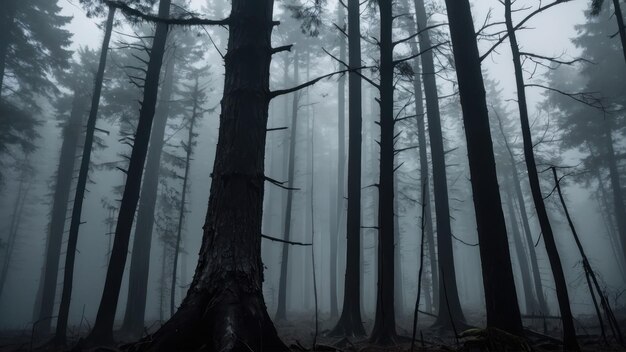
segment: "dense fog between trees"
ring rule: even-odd
[[[133,351],[253,351],[379,348],[427,349],[442,345],[463,348],[520,349],[551,344],[567,350],[620,349],[626,318],[626,236],[625,177],[626,38],[621,0],[593,1],[343,0],[226,1],[214,0],[4,0],[0,6],[0,342],[7,350],[72,348],[83,350],[105,345]]]

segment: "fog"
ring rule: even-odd
[[[0,126],[0,344],[15,347],[27,340],[41,346],[58,338],[71,221],[77,225],[71,294],[63,346],[73,347],[81,336],[93,342],[107,311],[113,311],[115,343],[132,342],[167,328],[166,321],[190,306],[205,310],[192,298],[205,293],[213,302],[202,319],[185,327],[215,330],[221,320],[211,320],[220,305],[231,307],[248,300],[224,281],[213,281],[229,292],[225,304],[203,280],[217,280],[216,269],[232,275],[229,264],[214,258],[240,255],[260,241],[263,313],[287,345],[298,342],[309,347],[320,341],[331,346],[340,336],[372,336],[371,344],[388,344],[377,321],[389,294],[395,310],[393,344],[406,351],[410,342],[419,289],[418,338],[456,345],[451,328],[492,327],[515,333],[497,321],[489,287],[517,300],[522,324],[569,346],[554,265],[545,244],[545,219],[553,235],[577,334],[600,345],[599,313],[610,344],[618,347],[626,311],[626,236],[624,197],[624,117],[626,64],[613,2],[605,1],[594,15],[592,1],[560,1],[526,20],[527,15],[552,2],[513,1],[512,22],[524,24],[515,30],[520,55],[534,166],[548,218],[542,219],[531,189],[515,67],[505,20],[505,1],[469,1],[479,56],[483,82],[470,88],[461,78],[468,61],[461,61],[448,1],[392,1],[395,68],[391,68],[391,110],[385,110],[385,76],[383,0],[360,4],[361,66],[346,69],[350,47],[347,21],[349,1],[268,1],[273,10],[272,48],[294,45],[269,55],[269,90],[276,93],[329,74],[307,87],[268,99],[266,134],[250,159],[228,160],[243,140],[255,141],[254,127],[228,114],[249,114],[257,100],[249,83],[235,89],[232,84],[254,71],[263,57],[245,46],[228,37],[234,23],[196,24],[197,19],[227,19],[238,1],[200,0],[159,0],[171,4],[165,16],[182,22],[165,24],[158,1],[139,1],[50,0],[45,6],[34,0],[10,0],[0,6],[0,71]],[[359,81],[361,105],[360,207],[353,212],[359,216],[357,301],[366,334],[336,328],[349,295],[344,295],[350,275],[349,196],[349,158],[353,79]],[[261,186],[262,222],[258,239],[232,237],[219,249],[226,214],[261,214],[252,196],[222,193],[212,180],[228,177],[234,184],[249,165],[264,172],[248,183]],[[497,271],[481,251],[480,233],[509,242],[492,258],[505,258],[499,270],[513,274],[514,292],[505,293],[508,284],[483,274]],[[439,266],[441,251],[441,184],[447,192],[453,268]],[[392,211],[381,192],[388,190],[384,171],[384,119],[391,117]],[[498,203],[487,210],[477,194],[482,175],[497,176]],[[486,92],[487,125],[474,116],[466,92]],[[106,26],[113,26],[98,100],[93,99]],[[92,146],[79,219],[74,206],[87,144]],[[436,132],[431,132],[433,95],[439,111],[444,158],[437,156]],[[59,261],[53,290],[44,294],[51,255]],[[558,193],[564,201],[588,261],[583,260]],[[424,3],[428,19],[426,31],[415,17],[417,3]],[[482,129],[493,154],[472,145]],[[247,66],[229,82],[230,68],[247,59]],[[51,254],[56,219],[61,252]],[[590,295],[589,266],[601,291]],[[238,27],[260,25],[249,12]],[[433,58],[435,73],[426,72],[423,55]],[[163,52],[158,54],[159,25],[166,35]],[[92,142],[88,137],[90,114],[96,116]],[[384,225],[386,209],[394,217],[391,231]],[[394,277],[390,294],[383,276],[391,271]],[[232,224],[233,234],[257,223]],[[256,258],[239,258],[244,272]],[[428,87],[425,76],[435,77],[435,92]],[[117,288],[115,263],[124,271]],[[227,129],[244,131],[227,140]],[[107,13],[115,8],[115,21],[107,23]],[[381,243],[392,235],[393,250]],[[423,47],[426,32],[434,47]],[[427,153],[426,164],[421,163],[420,147]],[[112,292],[113,306],[103,303]],[[217,341],[206,350],[221,350]],[[189,344],[179,350],[201,350]],[[228,350],[244,350],[238,342]],[[611,308],[600,305],[601,294]],[[261,344],[260,351],[274,348]]]

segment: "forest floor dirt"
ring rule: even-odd
[[[434,321],[432,317],[420,314],[416,336],[415,351],[531,351],[561,351],[560,336],[561,332],[558,319],[525,319],[524,324],[527,329],[528,344],[520,343],[521,340],[501,332],[481,329],[470,330],[472,333],[457,331],[458,335],[469,335],[457,338],[452,331],[443,331],[431,328]],[[331,337],[327,335],[336,323],[336,318],[330,319],[329,315],[322,315],[319,320],[317,338],[315,334],[315,322],[313,314],[293,314],[290,321],[282,321],[274,322],[281,338],[294,351],[312,351],[314,338],[316,342],[315,352],[368,352],[381,351],[390,352],[411,351],[412,317],[402,317],[397,319],[397,345],[388,347],[370,345],[366,337],[348,338]],[[610,344],[606,345],[601,338],[597,321],[594,316],[579,316],[576,321],[579,335],[579,342],[583,351],[626,351],[626,347],[622,347],[611,337],[611,331],[606,331]],[[0,331],[0,352],[42,351],[46,338],[33,340],[31,328],[20,330]],[[70,344],[77,342],[79,336],[84,336],[88,333],[87,324],[83,324],[80,334],[75,327],[71,332]],[[484,327],[484,317],[473,314],[468,316],[468,320]],[[626,334],[626,314],[619,314],[621,328]],[[366,331],[370,331],[372,323],[371,316],[364,317]],[[156,321],[147,332],[154,332],[161,324]],[[107,349],[102,351],[116,351],[116,349]]]

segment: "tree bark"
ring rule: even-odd
[[[480,249],[487,316],[487,325],[518,335],[523,335],[521,318],[515,288],[505,223],[496,173],[495,162],[489,123],[484,84],[470,6],[468,0],[446,0],[446,4],[456,67],[467,145],[471,179]]]
[[[218,141],[213,171],[207,215],[197,269],[186,297],[174,316],[148,340],[137,345],[134,350],[151,351],[192,351],[202,349],[214,351],[288,351],[281,341],[267,313],[262,293],[263,267],[260,256],[265,146],[269,102],[271,97],[269,89],[269,74],[272,51],[271,44],[273,0],[257,1],[233,0],[229,28],[228,50],[225,59],[225,79]]]
[[[147,155],[137,214],[137,220],[133,242],[129,275],[128,298],[126,306],[124,319],[121,331],[131,337],[139,337],[143,334],[148,285],[151,245],[153,232],[154,216],[158,195],[159,177],[161,166],[161,155],[165,143],[164,139],[167,122],[170,111],[170,104],[174,83],[175,54],[176,50],[175,45],[164,70],[164,82],[160,91],[158,108],[154,116],[154,122],[151,130],[149,148]]]
[[[362,90],[361,79],[357,72],[350,72],[348,76],[348,96],[349,100],[348,111],[348,196],[347,225],[346,235],[347,239],[346,266],[343,303],[341,317],[332,332],[333,335],[352,336],[365,336],[365,330],[362,323],[361,312],[361,289],[362,280],[361,273],[363,269],[361,265],[361,160],[362,154],[361,150],[362,142]],[[355,69],[361,66],[360,7],[360,0],[348,0],[348,64],[350,69]]]
[[[102,297],[93,329],[87,339],[91,344],[111,344],[113,340],[113,327],[124,270],[126,262],[131,231],[139,198],[142,177],[156,105],[160,74],[168,30],[168,25],[162,22],[157,23],[145,79],[143,96],[136,133],[130,159],[125,186],[119,211],[111,257],[108,268]],[[171,0],[160,0],[158,16],[162,18],[169,17]]]
[[[105,35],[102,45],[99,65],[96,73],[94,91],[92,97],[90,113],[87,122],[85,138],[73,205],[66,252],[63,287],[54,341],[58,345],[65,345],[69,312],[71,300],[73,281],[74,266],[79,229],[81,222],[83,200],[85,196],[87,182],[94,136],[104,74],[110,39],[115,13],[115,9],[110,7],[106,24]]]
[[[378,216],[378,276],[376,310],[374,325],[370,338],[370,342],[382,345],[395,344],[397,336],[395,324],[394,291],[394,212],[394,100],[394,88],[393,84],[394,72],[392,37],[393,18],[391,1],[379,1],[378,5],[380,13],[380,119],[380,158],[378,191],[379,189]]]
[[[287,185],[289,189],[293,188],[295,175],[295,160],[298,120],[299,100],[300,92],[294,92],[293,95],[291,127],[291,132],[289,150]],[[286,319],[287,308],[287,279],[289,263],[289,245],[284,243],[282,248],[281,261],[281,268],[279,282],[278,305],[275,320],[282,320]],[[288,192],[285,210],[284,224],[283,228],[285,241],[289,241],[291,233],[291,221],[293,209],[293,190],[285,190]],[[294,75],[294,85],[297,85],[299,81],[299,61],[297,48],[294,52],[294,65],[293,69]]]
[[[512,20],[511,0],[505,0],[505,21],[512,54],[516,80],[517,94],[524,148],[524,153],[531,190],[546,249],[554,277],[558,301],[563,325],[564,345],[567,350],[579,350],[569,300],[567,285],[554,236],[541,191],[534,155],[532,138],[528,116],[525,88],[522,65],[514,26]]]
[[[626,61],[626,27],[624,23],[623,12],[622,14],[621,6],[619,0],[613,0],[614,9],[614,13],[618,26],[618,32],[620,37],[623,54]]]

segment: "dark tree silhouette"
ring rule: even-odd
[[[487,325],[518,335],[523,335],[521,318],[516,294],[505,223],[498,186],[485,92],[476,38],[469,1],[465,0],[446,0],[446,5],[456,67],[467,145],[474,204],[478,232],[487,315]]]

